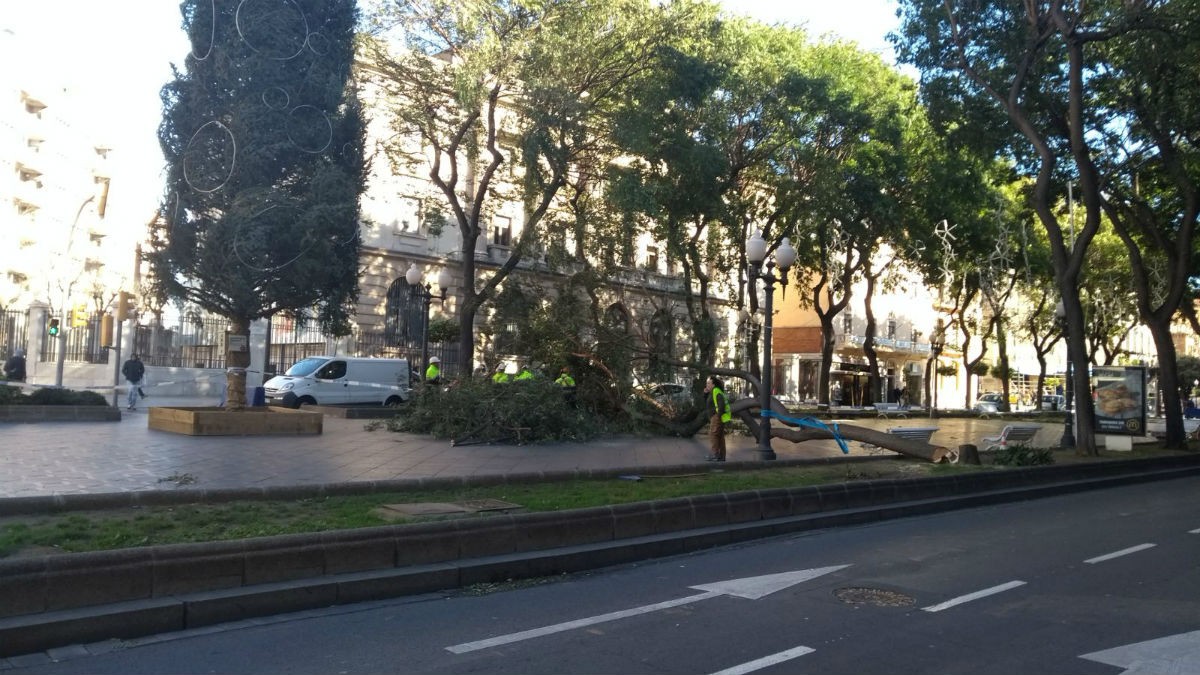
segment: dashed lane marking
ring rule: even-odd
[[[1027,582],[1017,580],[1003,584],[948,600],[939,604],[923,608],[924,611],[931,612],[938,612],[955,606],[1003,592],[1026,584]]]
[[[1089,559],[1082,561],[1087,564],[1093,564],[1105,561],[1155,547],[1155,544],[1145,543]]]

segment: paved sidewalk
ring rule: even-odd
[[[529,445],[489,444],[458,446],[426,436],[365,429],[371,420],[325,417],[323,434],[316,436],[260,437],[194,437],[148,430],[146,405],[216,405],[216,399],[153,397],[118,422],[0,423],[0,498],[171,489],[181,486],[203,489],[252,487],[600,469],[626,469],[694,463],[706,468],[707,438],[703,433],[691,438],[610,438],[591,442]],[[876,430],[900,426],[938,426],[934,442],[952,447],[998,433],[1005,423],[1002,419],[870,419],[853,421]],[[772,447],[780,458],[791,459],[843,456],[834,441],[813,441],[797,444],[776,439]],[[728,458],[733,461],[757,459],[754,438],[730,435]],[[1061,425],[1045,424],[1034,445],[1054,446],[1061,435]],[[851,455],[867,454],[860,444],[850,442]]]

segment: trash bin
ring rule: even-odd
[[[259,386],[254,388],[251,405],[258,407],[265,406],[265,390],[263,386]]]

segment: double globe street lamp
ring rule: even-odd
[[[452,282],[452,275],[446,268],[442,268],[437,277],[440,294],[433,294],[432,285],[428,283],[421,285],[423,275],[413,262],[405,274],[405,279],[409,285],[412,296],[423,302],[422,337],[422,375],[429,368],[429,345],[428,334],[430,305],[433,300],[444,302],[448,295],[448,290]]]
[[[762,381],[760,391],[761,422],[759,432],[758,456],[763,460],[773,460],[777,458],[770,444],[770,429],[772,374],[772,360],[773,298],[774,284],[778,282],[786,286],[788,269],[795,263],[797,252],[786,237],[776,249],[774,259],[768,262],[764,272],[763,265],[766,258],[768,246],[760,231],[756,231],[746,242],[746,252],[749,263],[750,291],[754,292],[756,279],[761,279],[764,283],[765,298],[764,303]],[[771,271],[779,268],[779,276],[775,276]]]

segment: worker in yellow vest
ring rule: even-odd
[[[534,378],[534,374],[528,364],[522,366],[520,371],[515,378],[516,381],[532,381]]]
[[[440,372],[440,357],[434,356],[429,359],[429,363],[425,373],[425,381],[427,385],[437,385],[441,383]]]
[[[566,403],[572,407],[576,406],[576,384],[567,367],[563,367],[559,376],[554,382],[562,389]]]
[[[492,377],[492,381],[495,383],[509,383],[509,377],[505,370],[505,363],[500,363],[497,367],[495,373]]]
[[[732,420],[731,411],[720,379],[715,376],[709,376],[706,381],[705,391],[706,395],[706,407],[710,415],[710,425],[709,432],[711,453],[705,461],[726,462],[725,425]]]

